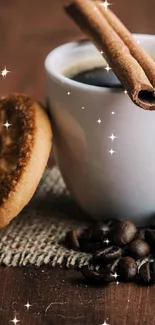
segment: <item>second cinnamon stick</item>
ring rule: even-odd
[[[130,50],[130,52],[132,55],[137,61],[141,66],[145,72],[145,73],[153,86],[154,88],[155,86],[155,63],[154,61],[146,51],[140,46],[138,44],[136,40],[131,34],[129,31],[118,18],[110,9],[106,10],[105,9],[102,2],[97,0],[95,3],[98,8],[111,26],[123,41],[127,46]]]
[[[100,51],[102,48],[106,60],[117,76],[121,82],[123,87],[127,90],[129,95],[135,104],[145,109],[150,110],[155,110],[155,90],[145,73],[143,69],[137,61],[131,54],[129,49],[126,45],[121,38],[112,27],[104,16],[95,4],[90,0],[74,0],[70,5],[65,7],[66,11],[71,17],[79,26],[89,37],[98,48]]]

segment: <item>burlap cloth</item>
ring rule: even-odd
[[[39,266],[47,264],[53,267],[57,265],[63,265],[69,267],[80,267],[84,264],[88,264],[89,254],[82,253],[66,249],[62,242],[65,235],[68,230],[74,228],[82,228],[87,224],[86,217],[73,201],[67,190],[59,171],[57,167],[46,170],[34,197],[25,209],[21,212],[19,216],[12,221],[8,226],[0,230],[0,265],[13,266],[19,266],[34,265]]]

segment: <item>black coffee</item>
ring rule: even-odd
[[[122,88],[120,81],[118,79],[112,70],[107,71],[104,67],[97,67],[79,73],[71,77],[71,79],[81,83],[95,86],[113,88]]]

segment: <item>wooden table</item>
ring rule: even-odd
[[[51,269],[47,267],[36,269],[32,267],[20,268],[8,268],[0,267],[0,325],[8,325],[15,315],[21,325],[49,325],[56,324],[61,325],[78,324],[85,325],[89,324],[100,325],[105,321],[110,325],[151,325],[155,324],[155,287],[140,287],[128,284],[111,284],[110,286],[101,288],[87,287],[80,274],[73,270]],[[78,29],[64,14],[62,8],[62,2],[57,0],[0,0],[0,69],[6,68],[12,72],[5,78],[0,77],[0,95],[4,95],[10,92],[15,91],[26,92],[39,100],[44,101],[44,60],[48,52],[56,46],[67,41],[77,38],[81,35]],[[113,9],[128,27],[134,32],[155,33],[155,20],[154,16],[155,8],[155,0],[113,0]],[[28,311],[24,305],[28,302],[32,305]]]

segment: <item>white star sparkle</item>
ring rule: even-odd
[[[108,73],[111,69],[108,64],[107,65],[104,69],[105,69]]]
[[[28,304],[30,303],[28,301],[26,305],[24,305],[27,309],[28,311],[32,305]]]
[[[113,111],[112,110],[111,115],[115,115],[115,112]]]
[[[109,139],[111,139],[113,141],[117,138],[113,133],[110,137],[109,135]]]
[[[116,279],[116,278],[120,276],[115,272],[115,273],[111,275]]]
[[[82,106],[82,109],[84,109],[84,106]]]
[[[6,127],[7,130],[11,125],[13,124],[11,124],[7,121],[6,120],[5,124],[2,125]]]
[[[109,152],[111,155],[112,156],[115,152],[112,148]]]
[[[104,52],[101,50],[100,53],[102,56]]]
[[[129,92],[126,90],[123,92],[126,94]]]
[[[10,321],[15,324],[15,325],[19,322],[21,321],[17,319],[16,316],[15,316],[13,320]]]
[[[106,11],[109,5],[110,7],[111,3],[110,3],[106,0],[102,3],[101,2],[102,7],[103,5]]]
[[[110,242],[111,241],[107,239],[105,240],[103,241],[108,245]]]
[[[4,77],[8,76],[7,75],[10,71],[7,70],[6,67],[1,71],[1,75]]]
[[[71,93],[69,92],[67,92],[68,97]]]
[[[119,285],[119,282],[117,280],[116,285]]]
[[[102,122],[100,118],[97,122],[99,124]]]

